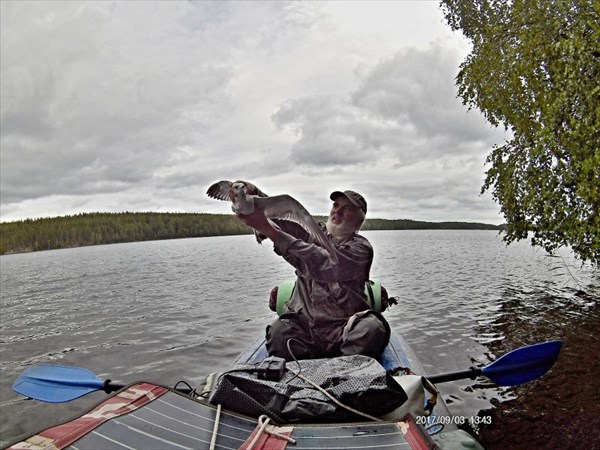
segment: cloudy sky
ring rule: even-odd
[[[477,111],[467,111],[458,98],[454,81],[459,65],[469,51],[468,43],[446,25],[437,1],[301,2],[73,1],[1,2],[1,221],[7,221],[99,211],[230,212],[229,204],[205,197],[206,188],[216,180],[241,179],[252,181],[270,195],[289,193],[316,215],[328,212],[330,191],[349,188],[361,192],[369,201],[369,217],[502,223],[498,208],[489,194],[479,195],[486,168],[485,156],[506,138],[503,131],[491,128]]]

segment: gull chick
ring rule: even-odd
[[[295,199],[288,195],[268,196],[253,184],[245,181],[230,181],[224,180],[215,183],[208,188],[207,195],[212,198],[232,202],[232,209],[235,214],[248,215],[260,210],[269,219],[281,219],[295,222],[304,228],[314,242],[327,250],[333,262],[338,262],[337,255],[330,240],[320,226],[305,208]],[[257,234],[257,241],[261,240]]]

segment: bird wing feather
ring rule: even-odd
[[[247,194],[251,195],[255,195],[261,197],[267,197],[267,194],[261,191],[257,186],[252,183],[240,180],[233,182],[227,180],[223,180],[213,184],[208,188],[207,193],[209,197],[221,200],[227,201],[231,200],[230,195],[230,189],[234,183],[241,183],[245,184]]]
[[[333,261],[337,262],[338,260],[336,252],[331,242],[318,224],[309,212],[295,199],[287,194],[255,199],[255,206],[263,210],[266,217],[273,219],[282,219],[295,222],[302,226],[313,239],[329,252]]]
[[[209,197],[225,201],[231,201],[230,194],[230,190],[233,183],[231,181],[223,180],[211,185],[206,192]]]

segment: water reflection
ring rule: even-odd
[[[514,287],[508,287],[503,291],[502,298],[498,301],[499,309],[493,320],[480,321],[475,331],[479,337],[494,336],[499,338],[490,340],[485,344],[493,351],[503,350],[563,336],[566,329],[593,313],[599,302],[597,286],[590,284],[586,291],[571,287],[565,287],[557,288],[553,286],[518,289]]]

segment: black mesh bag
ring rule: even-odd
[[[321,359],[304,360],[288,363],[288,369],[280,381],[271,381],[257,378],[256,371],[248,370],[248,366],[239,366],[221,376],[209,399],[212,404],[220,404],[227,409],[256,418],[264,413],[279,423],[305,422],[309,423],[330,422],[363,421],[367,418],[339,405],[309,382],[319,386],[344,405],[371,416],[379,416],[394,410],[406,401],[407,397],[404,391],[375,359],[360,355]]]

